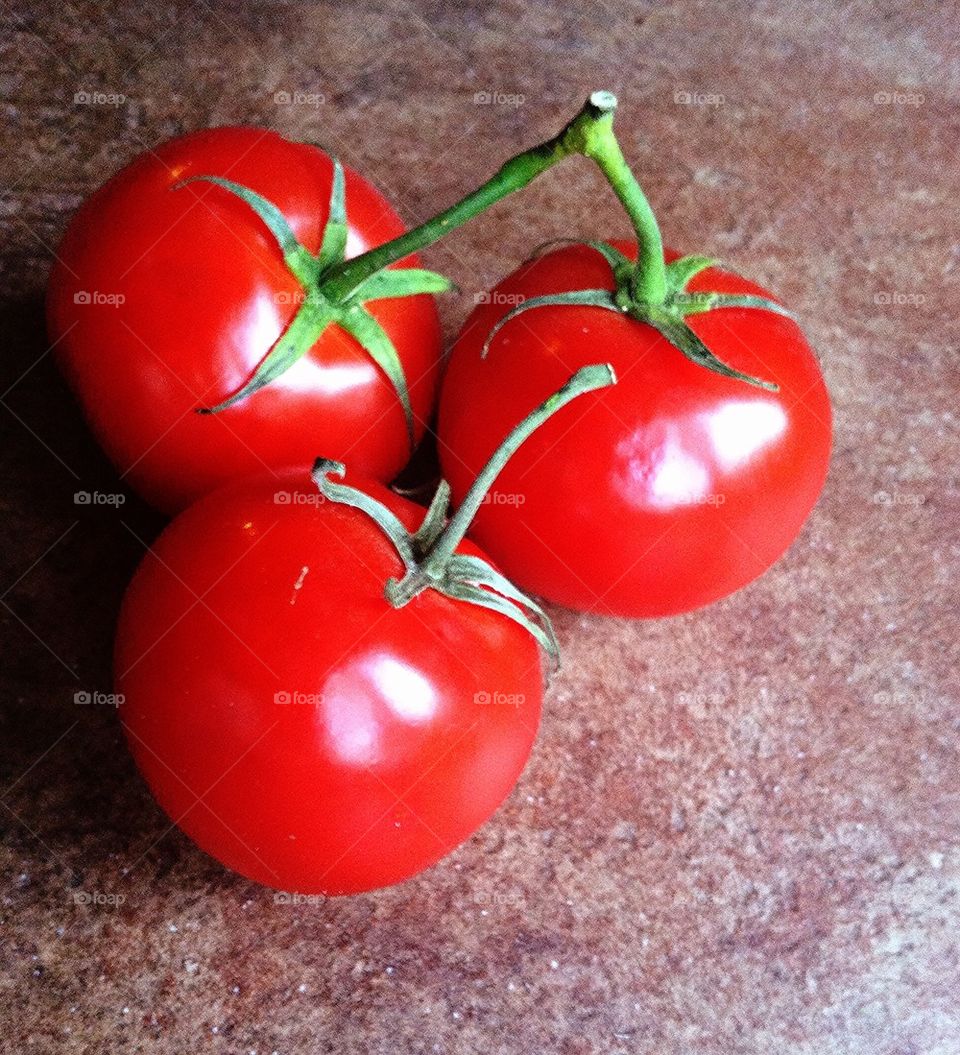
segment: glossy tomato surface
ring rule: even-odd
[[[197,415],[197,406],[214,406],[241,388],[290,322],[303,295],[266,227],[244,203],[223,188],[198,182],[173,191],[173,185],[194,175],[217,175],[248,186],[279,206],[302,244],[317,252],[329,209],[333,164],[323,151],[258,128],[225,127],[188,134],[146,152],[95,192],[75,215],[59,248],[48,291],[48,325],[56,353],[95,433],[129,484],[156,506],[172,513],[228,479],[294,465],[308,467],[319,450],[372,478],[387,481],[407,462],[410,453],[403,410],[391,383],[362,347],[340,328],[330,327],[303,358],[270,385],[217,415]],[[440,349],[439,324],[431,296],[371,301],[369,309],[393,340],[407,377],[419,436],[434,404]],[[384,197],[360,175],[346,170],[347,256],[353,256],[403,233],[403,225]]]
[[[611,615],[655,618],[701,607],[738,589],[766,570],[792,543],[823,487],[831,448],[831,408],[820,368],[798,325],[785,317],[755,309],[724,309],[689,317],[688,323],[718,357],[742,372],[780,384],[776,394],[723,377],[691,362],[654,329],[622,315],[592,307],[552,306],[532,309],[511,321],[494,337],[486,359],[480,358],[483,344],[498,319],[523,298],[581,288],[613,288],[609,266],[596,251],[580,246],[561,248],[520,267],[470,314],[452,352],[441,393],[438,432],[442,467],[457,502],[505,433],[577,368],[597,360],[612,363],[619,380],[617,386],[581,397],[569,415],[546,422],[509,462],[470,532],[512,580],[527,590],[569,607]],[[760,286],[729,272],[712,267],[696,277],[688,288],[770,296]],[[621,243],[621,250],[635,256],[635,248]]]
[[[404,570],[394,550],[363,512],[319,500],[313,485],[300,474],[277,483],[271,479],[233,483],[199,501],[170,525],[142,562],[122,606],[115,653],[117,691],[126,698],[120,710],[131,751],[156,798],[172,819],[207,852],[247,877],[282,890],[344,894],[384,886],[416,874],[459,844],[490,816],[512,788],[528,757],[538,725],[542,698],[542,663],[533,637],[502,615],[427,590],[400,610],[383,600],[384,581]],[[425,511],[373,483],[361,485],[391,508],[409,528],[418,525]],[[479,553],[468,541],[460,551]]]

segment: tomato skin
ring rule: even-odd
[[[173,191],[176,182],[197,175],[218,175],[248,186],[278,205],[301,242],[316,253],[327,217],[333,170],[331,159],[319,149],[254,127],[222,127],[184,135],[143,154],[96,191],[77,212],[63,239],[48,287],[48,327],[58,358],[96,436],[129,484],[155,506],[173,513],[225,481],[269,469],[311,465],[318,451],[372,478],[388,482],[410,455],[403,411],[391,384],[362,347],[339,327],[329,327],[304,357],[272,384],[217,415],[197,415],[196,407],[215,405],[243,386],[292,318],[303,294],[270,234],[251,209],[223,188],[198,182]],[[367,306],[394,342],[408,380],[419,439],[434,405],[441,347],[438,316],[431,296],[373,301]],[[345,170],[349,257],[402,234],[405,228],[384,197],[356,172]]]
[[[494,338],[485,360],[480,353],[492,326],[521,298],[581,288],[613,288],[610,270],[598,253],[580,245],[552,251],[514,271],[468,318],[451,353],[441,392],[438,428],[441,465],[457,503],[507,429],[578,367],[599,360],[613,364],[619,384],[583,397],[567,418],[549,421],[513,456],[475,520],[470,534],[513,581],[527,591],[572,608],[615,616],[658,617],[693,610],[734,592],[766,570],[792,543],[823,488],[831,450],[831,409],[818,362],[795,322],[757,309],[723,309],[687,318],[690,325],[719,358],[750,375],[779,383],[780,392],[770,393],[696,366],[651,327],[600,308],[561,306],[535,308],[507,324]],[[712,267],[691,281],[689,290],[771,295],[740,276]],[[622,251],[635,258],[636,246],[616,242]]]
[[[292,892],[340,894],[368,890],[404,880],[438,860],[483,824],[510,791],[528,757],[539,723],[543,686],[539,649],[528,633],[502,615],[428,591],[396,610],[383,597],[384,582],[404,570],[393,548],[364,513],[320,499],[308,478],[299,475],[234,483],[204,498],[172,522],[145,558],[123,601],[115,652],[117,691],[125,697],[120,712],[134,758],[163,809],[207,852],[250,879]],[[379,485],[347,480],[383,501],[412,529],[425,511]],[[469,541],[460,552],[481,553]],[[277,504],[277,491],[291,499]]]

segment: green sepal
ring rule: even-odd
[[[703,255],[687,255],[666,264],[666,270],[668,286],[675,291],[683,291],[689,282],[698,274],[710,267],[716,266],[718,262],[714,259]]]
[[[640,320],[653,326],[674,346],[693,362],[720,375],[739,380],[768,391],[779,391],[776,384],[753,377],[735,369],[718,358],[686,323],[683,319],[667,311],[660,310],[654,314],[639,316]]]
[[[454,283],[444,275],[429,270],[416,268],[393,269],[378,271],[362,282],[349,296],[348,301],[368,302],[374,300],[404,297],[422,294],[432,294],[446,292],[456,288]]]
[[[632,261],[616,247],[603,241],[595,240],[568,238],[556,238],[543,243],[535,249],[532,258],[536,258],[553,247],[572,246],[582,245],[590,248],[599,253],[606,261],[610,267],[618,286],[626,283],[634,265]]]
[[[551,630],[549,634],[539,625],[527,617],[522,610],[498,594],[466,583],[458,583],[455,593],[442,586],[438,586],[439,591],[452,598],[486,608],[505,616],[518,624],[530,633],[551,658],[555,667],[559,665],[559,651]]]
[[[298,311],[289,325],[261,362],[248,382],[238,391],[218,404],[208,408],[198,408],[198,414],[216,414],[230,407],[268,385],[284,373],[312,347],[324,330],[337,316],[330,306],[316,304],[309,299]]]
[[[452,579],[457,583],[464,582],[493,591],[509,603],[519,607],[518,615],[512,616],[534,635],[551,657],[555,664],[559,665],[559,647],[549,616],[539,605],[521,591],[505,576],[483,560],[472,555],[454,554],[448,567]],[[524,610],[532,614],[532,619]]]
[[[618,306],[611,291],[599,289],[589,289],[532,297],[515,306],[496,322],[487,336],[481,351],[481,358],[485,358],[494,338],[505,325],[526,311],[537,308],[557,305],[598,307],[620,313],[623,309]]]
[[[332,481],[331,475],[343,479],[346,472],[345,464],[328,459],[316,458],[311,473],[312,479],[323,497],[338,504],[348,505],[363,512],[377,524],[394,547],[405,568],[410,571],[415,565],[415,556],[410,534],[393,512],[376,499],[362,491],[349,485]]]
[[[416,554],[422,555],[427,552],[439,536],[445,526],[449,510],[451,495],[451,489],[446,480],[440,479],[426,515],[420,527],[413,537],[413,547]]]
[[[325,271],[332,265],[340,263],[344,260],[348,234],[345,197],[345,180],[343,167],[338,159],[333,159],[333,179],[328,217],[323,233],[321,246],[317,259],[320,271]]]
[[[378,321],[359,302],[337,310],[336,322],[356,339],[370,355],[387,376],[394,388],[403,408],[411,451],[415,444],[414,418],[406,378],[395,347]]]
[[[276,241],[290,270],[304,286],[308,285],[317,279],[321,270],[319,262],[297,239],[281,210],[267,199],[245,186],[222,177],[199,175],[184,180],[174,185],[175,190],[194,182],[207,182],[226,190],[240,199],[251,208],[268,229]]]
[[[683,316],[703,313],[723,308],[747,308],[765,310],[785,317],[795,321],[796,316],[782,305],[769,298],[748,294],[730,294],[715,292],[677,293],[670,301],[671,305],[676,307]]]

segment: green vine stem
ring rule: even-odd
[[[535,430],[564,406],[581,395],[617,383],[613,368],[605,363],[582,367],[556,392],[535,409],[509,433],[481,471],[452,518],[446,519],[450,496],[449,486],[442,480],[421,524],[414,533],[406,530],[395,514],[377,499],[336,479],[345,476],[343,464],[318,458],[311,475],[325,499],[356,508],[369,517],[393,545],[405,568],[402,579],[390,578],[384,586],[385,599],[395,608],[403,607],[425,590],[432,589],[448,597],[496,611],[524,627],[557,663],[558,648],[549,617],[544,610],[481,557],[456,552],[487,493],[510,458]]]
[[[661,303],[667,294],[667,279],[662,236],[653,211],[645,194],[626,161],[612,128],[613,110],[616,104],[615,98],[611,96],[612,104],[606,117],[591,128],[584,153],[598,165],[627,212],[637,238],[638,250],[632,293],[637,297],[651,303]],[[611,95],[606,92],[599,92],[590,98]]]
[[[594,364],[579,369],[562,388],[552,395],[510,431],[476,478],[456,511],[415,568],[409,571],[401,581],[392,580],[387,586],[387,597],[393,605],[399,607],[443,576],[451,558],[463,538],[489,490],[508,461],[532,433],[561,408],[581,394],[617,383],[613,368],[606,364]]]
[[[721,309],[760,309],[794,319],[790,312],[774,300],[761,296],[688,291],[688,282],[717,261],[702,255],[685,256],[666,264],[660,229],[651,205],[626,160],[612,127],[618,100],[610,91],[594,91],[578,114],[555,137],[508,160],[492,178],[457,203],[398,238],[337,266],[321,289],[333,299],[349,295],[372,274],[433,243],[511,193],[528,185],[533,179],[568,156],[580,154],[597,164],[630,218],[637,242],[637,260],[631,260],[610,244],[596,241],[584,242],[605,257],[613,274],[614,289],[576,290],[530,298],[501,317],[488,338],[484,355],[494,334],[511,319],[529,310],[556,305],[588,305],[625,314],[638,322],[652,326],[690,360],[713,372],[774,392],[777,384],[745,374],[716,357],[686,321],[688,316]]]
[[[471,220],[499,201],[525,187],[541,174],[565,158],[578,154],[591,158],[601,167],[627,209],[644,250],[643,258],[646,265],[656,257],[662,270],[662,241],[652,211],[624,159],[611,127],[618,100],[609,91],[595,91],[578,114],[554,137],[509,159],[490,179],[461,200],[405,234],[345,262],[330,276],[323,289],[332,298],[347,296],[370,275],[438,241],[448,233]]]

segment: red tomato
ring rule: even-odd
[[[335,325],[328,328],[305,356],[271,384],[217,415],[197,415],[196,407],[215,405],[242,387],[289,323],[303,295],[270,232],[249,207],[221,187],[195,182],[173,191],[173,184],[197,175],[221,176],[247,186],[279,206],[300,241],[314,254],[319,248],[330,202],[333,164],[323,151],[258,128],[216,128],[178,137],[142,155],[93,194],[74,217],[60,248],[48,291],[49,330],[60,361],[98,439],[130,485],[163,510],[176,511],[224,481],[278,467],[309,466],[318,449],[373,479],[390,480],[410,455],[404,412],[390,381],[355,340]],[[433,406],[441,347],[436,308],[430,296],[374,301],[368,306],[394,343],[407,378],[419,438]],[[346,170],[347,256],[353,256],[404,233],[403,225],[383,196],[360,175]]]
[[[524,629],[497,613],[428,590],[397,610],[384,601],[384,583],[404,570],[395,550],[365,513],[322,499],[302,476],[234,483],[199,501],[170,525],[144,560],[123,602],[116,647],[117,690],[125,696],[121,714],[133,756],[162,807],[201,847],[228,866],[266,885],[299,892],[351,893],[405,880],[436,861],[482,825],[511,790],[529,755],[539,721],[543,678],[538,645]],[[382,501],[411,529],[419,525],[424,510],[374,484],[351,481]],[[458,552],[481,554],[469,541]]]
[[[577,609],[630,617],[666,616],[703,606],[738,589],[766,570],[792,543],[823,487],[831,448],[831,409],[820,368],[797,324],[763,309],[727,308],[689,317],[688,323],[713,353],[734,368],[781,386],[775,394],[717,374],[691,362],[652,327],[596,307],[550,306],[531,309],[503,326],[483,359],[480,352],[493,326],[520,299],[578,289],[614,289],[609,266],[595,250],[574,246],[558,249],[517,269],[467,320],[453,350],[441,394],[438,429],[441,464],[456,504],[507,428],[576,368],[600,357],[614,366],[619,384],[587,397],[567,416],[546,422],[510,461],[470,532],[511,580],[529,592]],[[754,283],[716,267],[695,276],[688,289],[771,296]],[[634,258],[637,249],[621,242],[617,247]]]

